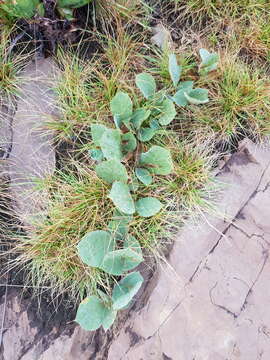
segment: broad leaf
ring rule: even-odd
[[[160,125],[158,121],[154,119],[153,118],[150,122],[150,124],[149,124],[152,129],[156,130],[160,129]]]
[[[109,197],[113,202],[117,209],[124,213],[125,214],[134,214],[135,210],[135,207],[134,202],[130,193],[129,187],[128,185],[124,183],[119,181],[115,181],[110,192]]]
[[[80,241],[77,246],[78,252],[81,259],[84,263],[92,267],[99,267],[103,261],[103,259],[106,253],[112,251],[114,248],[115,243],[110,233],[102,230],[98,230],[91,232],[87,233]]]
[[[99,177],[103,180],[110,184],[114,182],[115,181],[121,181],[125,183],[126,183],[128,179],[128,175],[125,167],[120,161],[115,159],[110,159],[112,160],[107,160],[102,162],[96,166],[95,170],[98,176]]]
[[[207,51],[209,50],[204,49],[200,49],[200,51],[199,51],[202,61],[200,67],[202,71],[202,72],[207,73],[211,71],[216,70],[218,65],[219,59],[219,57],[217,53],[211,53]]]
[[[194,81],[185,81],[183,82],[182,82],[178,85],[177,90],[183,90],[188,93],[190,91],[193,89]]]
[[[83,300],[79,306],[76,316],[75,321],[84,329],[88,331],[93,331],[97,329],[104,324],[104,328],[107,329],[113,323],[112,319],[116,313],[114,309],[106,307],[101,299],[93,295]]]
[[[151,111],[149,110],[143,109],[145,108],[139,108],[141,109],[137,109],[133,114],[131,118],[131,122],[136,130],[138,130],[141,126],[144,121],[148,119],[151,114]]]
[[[102,326],[105,331],[105,332],[111,327],[115,320],[117,315],[117,310],[110,309],[110,311],[108,311],[102,322]]]
[[[136,76],[136,84],[144,96],[147,99],[154,95],[156,91],[156,85],[155,80],[152,75],[151,75],[147,73],[141,73]]]
[[[135,150],[137,146],[137,141],[134,135],[130,132],[129,132],[122,135],[122,149],[125,154],[131,152]]]
[[[149,217],[153,216],[159,212],[163,206],[159,200],[155,198],[151,197],[146,197],[141,199],[140,199],[135,203],[136,209],[139,215],[143,217]]]
[[[176,55],[174,54],[170,54],[169,57],[169,72],[174,85],[176,87],[180,79],[182,70],[181,66],[179,66],[177,62]]]
[[[140,168],[136,168],[135,171],[137,177],[143,184],[147,186],[151,184],[153,179],[152,180],[152,175],[150,173],[147,169]]]
[[[95,161],[102,161],[104,157],[103,154],[102,150],[100,149],[91,149],[90,151],[89,149],[89,154],[91,158]]]
[[[129,274],[117,284],[115,286],[113,290],[112,298],[113,302],[113,308],[117,310],[121,309],[127,306],[128,305],[139,290],[143,282],[143,278],[139,272],[134,272]]]
[[[92,139],[95,145],[100,147],[100,141],[102,137],[102,136],[107,129],[107,127],[101,124],[92,124],[91,127],[91,133]]]
[[[193,81],[184,81],[186,82],[181,82],[178,87],[178,90],[174,96],[173,99],[178,106],[186,106],[188,103],[184,93],[190,94],[189,93],[193,88]]]
[[[105,257],[103,262],[100,267],[106,272],[113,275],[121,275],[126,272],[138,266],[143,260],[143,256],[135,250],[131,248],[125,248],[123,249],[117,250],[107,253]]]
[[[111,101],[110,105],[111,111],[112,113],[115,118],[116,124],[120,127],[123,120],[130,118],[132,114],[133,108],[132,102],[128,94],[127,94],[123,92],[118,92],[115,96]]]
[[[205,89],[198,88],[193,90],[188,93],[184,92],[184,94],[189,103],[197,105],[202,104],[209,102],[208,95],[208,91],[209,90]]]
[[[174,103],[169,99],[167,97],[158,108],[160,115],[158,119],[159,123],[162,125],[167,125],[171,123],[174,119],[177,113],[176,112]]]
[[[140,164],[141,164],[148,168],[151,173],[162,175],[167,175],[171,173],[173,169],[173,163],[170,151],[162,147],[154,145],[147,152],[141,154],[140,159]]]
[[[146,142],[152,139],[156,132],[157,131],[152,128],[146,128],[142,127],[138,132],[138,139],[143,142]]]
[[[100,140],[100,145],[105,158],[109,160],[112,159],[121,160],[123,156],[121,148],[121,134],[119,130],[113,129],[106,129],[103,134]]]

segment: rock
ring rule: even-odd
[[[23,224],[28,224],[29,218],[35,216],[40,213],[45,202],[46,195],[37,190],[33,180],[43,178],[53,173],[55,166],[55,153],[51,143],[52,137],[44,127],[46,121],[57,114],[56,100],[52,88],[55,84],[57,71],[53,62],[49,58],[35,60],[27,66],[22,76],[23,77],[20,96],[17,105],[17,110],[14,116],[12,124],[12,147],[9,156],[9,169],[11,196],[14,201],[14,208],[17,215]]]
[[[108,360],[194,360],[237,360],[270,359],[270,313],[267,308],[270,301],[270,289],[268,285],[270,266],[269,256],[270,240],[269,210],[270,206],[270,150],[261,148],[245,140],[241,145],[239,151],[230,158],[217,177],[226,186],[219,202],[219,211],[223,218],[206,217],[204,222],[196,226],[191,224],[185,226],[176,239],[168,264],[163,264],[159,279],[146,307],[134,314],[121,332],[117,340],[110,346]]]

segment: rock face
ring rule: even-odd
[[[57,114],[56,100],[52,88],[56,83],[56,76],[57,72],[54,63],[49,59],[38,59],[29,64],[22,75],[22,83],[20,95],[17,104],[17,109],[12,122],[12,144],[9,156],[9,169],[11,196],[14,201],[15,210],[18,216],[23,223],[27,224],[27,219],[32,216],[36,216],[40,211],[42,207],[42,192],[37,192],[33,180],[45,177],[53,172],[55,167],[55,155],[54,150],[51,144],[52,135],[44,130],[45,122],[50,120],[52,116]]]
[[[270,294],[269,278],[270,270],[269,250],[270,246],[270,224],[269,220],[270,198],[270,152],[245,141],[237,153],[233,155],[225,165],[217,180],[227,185],[222,198],[219,203],[219,210],[224,219],[206,218],[203,224],[196,226],[186,226],[176,240],[167,265],[163,265],[160,269],[158,283],[151,295],[147,306],[133,316],[110,348],[108,360],[205,360],[252,360],[259,359],[268,360],[270,356],[270,314],[269,310]]]

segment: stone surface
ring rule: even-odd
[[[217,219],[206,217],[204,222],[198,225],[187,225],[178,236],[168,262],[162,265],[157,285],[151,295],[148,304],[136,314],[133,315],[109,350],[108,360],[252,360],[259,359],[268,360],[270,356],[270,314],[269,310],[270,294],[269,280],[270,266],[269,256],[270,242],[270,224],[269,220],[270,198],[270,150],[260,148],[245,140],[241,145],[239,151],[225,164],[218,177],[219,181],[225,184],[225,189],[219,203],[219,211],[223,218]]]
[[[22,83],[20,95],[17,104],[17,109],[12,122],[12,146],[9,155],[9,169],[11,196],[14,201],[14,207],[17,214],[23,223],[27,224],[29,217],[37,215],[42,209],[46,195],[37,190],[33,180],[45,177],[53,172],[55,167],[55,155],[54,150],[51,144],[52,136],[48,131],[44,129],[45,122],[50,120],[52,116],[56,116],[57,112],[55,96],[51,88],[56,84],[57,72],[56,67],[51,59],[37,59],[29,64],[22,75]]]

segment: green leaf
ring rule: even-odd
[[[81,259],[84,263],[92,267],[99,267],[103,261],[105,254],[113,250],[115,244],[113,239],[110,233],[102,230],[99,230],[87,233],[80,241],[77,246],[78,252]]]
[[[177,61],[176,56],[175,54],[170,54],[169,57],[169,72],[174,85],[176,87],[180,79],[182,70],[182,67],[178,65]]]
[[[100,140],[100,145],[105,158],[109,160],[114,159],[121,160],[123,156],[121,149],[121,134],[119,130],[113,129],[106,129],[103,134]]]
[[[116,310],[110,309],[110,311],[108,311],[102,322],[102,327],[104,328],[105,332],[111,327],[115,320],[117,315],[117,311]]]
[[[131,215],[127,215],[120,212],[116,209],[113,216],[111,221],[109,222],[108,227],[109,231],[111,232],[113,236],[116,241],[124,239],[127,236],[129,228],[129,225],[133,218],[133,216]]]
[[[187,105],[188,103],[188,102],[185,96],[184,90],[178,90],[174,96],[173,99],[175,103],[179,106],[183,106],[183,107]]]
[[[125,248],[123,249],[117,250],[107,253],[101,266],[101,270],[102,269],[109,274],[116,275],[121,275],[127,271],[128,271],[138,266],[143,260],[142,254],[140,254],[136,251],[130,248]]]
[[[152,75],[151,75],[147,73],[143,73],[136,75],[136,84],[144,96],[147,99],[154,95],[156,91],[156,85],[155,80]]]
[[[153,118],[150,122],[150,127],[155,130],[161,129],[160,128],[160,126],[158,121],[154,119]]]
[[[174,104],[170,99],[166,98],[158,108],[158,109],[160,113],[158,120],[161,125],[167,125],[171,123],[174,119],[177,113],[176,112]]]
[[[79,306],[76,316],[75,321],[84,329],[88,331],[93,331],[99,328],[103,323],[105,328],[108,328],[108,325],[111,325],[112,323],[113,314],[115,314],[115,310],[111,308],[106,307],[101,299],[93,295],[83,300]]]
[[[151,114],[151,111],[143,108],[138,108],[133,114],[131,118],[131,122],[136,130],[138,130],[141,126],[144,121],[148,119]]]
[[[126,184],[119,181],[115,181],[110,192],[109,197],[113,202],[117,209],[124,213],[125,214],[134,214],[135,210],[135,207],[134,202],[130,193],[129,186]]]
[[[102,161],[104,157],[103,154],[102,150],[98,149],[91,149],[90,151],[89,149],[89,154],[91,158],[95,161]]]
[[[125,154],[131,152],[135,150],[137,146],[137,141],[134,135],[130,132],[129,132],[122,135],[122,149]]]
[[[91,127],[91,133],[92,139],[95,145],[100,147],[100,141],[102,137],[102,136],[107,129],[108,131],[107,127],[101,124],[92,124]]]
[[[153,179],[150,173],[147,169],[140,168],[136,168],[135,171],[137,177],[143,184],[147,186],[151,184]]]
[[[128,175],[125,166],[118,160],[113,159],[105,161],[104,161],[97,165],[95,169],[96,172],[98,176],[99,177],[103,180],[110,184],[114,182],[115,181],[121,181],[125,183],[126,183],[128,179]]]
[[[128,94],[123,92],[118,92],[111,101],[110,104],[110,108],[113,115],[116,118],[117,124],[121,126],[122,121],[131,117],[133,109],[133,105],[131,100]]]
[[[152,139],[156,132],[157,131],[152,128],[144,128],[142,127],[138,132],[138,139],[143,142],[146,142]]]
[[[183,90],[188,93],[188,92],[192,90],[193,88],[194,81],[184,81],[180,83],[179,84],[177,88],[179,90]]]
[[[209,102],[208,95],[208,91],[209,90],[205,89],[198,88],[191,91],[187,94],[185,91],[184,94],[189,103],[197,105],[202,104]]]
[[[28,19],[34,16],[36,12],[36,11],[41,10],[40,4],[40,0],[16,0],[16,2],[13,1],[15,0],[6,0],[0,2],[0,12],[4,11],[3,10],[7,13],[9,17],[20,18]]]
[[[204,49],[200,49],[199,51],[202,62],[200,65],[200,67],[201,71],[205,73],[205,74],[211,71],[216,70],[218,65],[219,59],[219,57],[217,53],[211,53],[207,51],[209,50]]]
[[[139,290],[143,282],[143,278],[139,272],[134,272],[129,274],[117,284],[115,286],[113,290],[112,298],[113,302],[113,308],[117,310],[121,309],[127,306]]]
[[[143,217],[149,217],[153,216],[159,212],[163,206],[159,200],[155,198],[151,197],[147,197],[139,199],[135,204],[136,208],[136,209],[139,215]]]
[[[167,175],[171,173],[173,169],[173,163],[170,151],[162,147],[154,145],[146,152],[141,154],[140,159],[140,163],[149,169],[151,173],[162,175]]]
[[[184,93],[190,94],[189,93],[193,88],[193,81],[184,81],[186,82],[181,82],[178,87],[178,90],[174,96],[173,99],[178,106],[186,106],[188,103]]]

